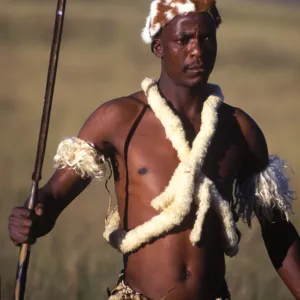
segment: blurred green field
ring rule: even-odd
[[[300,163],[299,157],[300,101],[300,6],[283,6],[228,0],[220,2],[220,9],[224,22],[219,31],[219,54],[216,69],[210,80],[222,86],[228,103],[243,108],[256,120],[263,130],[268,141],[270,152],[281,155],[294,169],[292,185],[298,192]],[[48,143],[42,183],[48,178],[52,171],[52,160],[58,143],[63,137],[76,135],[83,122],[94,109],[105,101],[115,97],[128,94],[138,89],[141,81],[146,76],[158,77],[159,73],[159,61],[153,57],[148,46],[142,43],[139,36],[148,8],[149,1],[90,1],[71,1],[68,5]],[[7,218],[13,206],[22,203],[29,191],[42,106],[56,1],[17,1],[1,0],[0,19],[0,131],[1,135],[0,162],[1,179],[0,184],[0,248],[1,300],[12,299],[18,251],[9,241],[7,231]],[[28,278],[27,299],[33,300],[50,299],[105,299],[106,286],[112,287],[122,266],[122,258],[105,243],[102,237],[107,200],[103,185],[95,182],[63,213],[52,233],[39,241],[33,248]],[[233,299],[254,300],[293,299],[272,267],[262,243],[256,221],[251,231],[241,224],[244,235],[239,256],[228,260],[227,276]],[[295,207],[296,215],[293,219],[300,231],[299,213],[300,207],[296,200]]]

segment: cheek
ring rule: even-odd
[[[204,54],[203,57],[204,61],[206,62],[208,67],[212,68],[214,65],[216,60],[217,50],[215,46],[207,46],[204,51],[203,54]]]
[[[185,55],[182,49],[179,49],[173,48],[168,50],[165,56],[166,63],[166,67],[170,70],[173,70],[173,72],[177,72],[183,70],[184,63],[185,59]]]
[[[212,57],[216,56],[217,52],[217,44],[215,43],[211,43],[213,44],[208,45],[207,50],[211,57],[212,55]]]

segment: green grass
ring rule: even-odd
[[[300,12],[293,7],[270,5],[258,6],[245,1],[228,1],[221,3],[220,8],[224,21],[219,31],[219,54],[216,69],[210,80],[221,85],[228,103],[243,108],[257,121],[265,133],[271,153],[280,154],[294,168],[293,186],[297,191],[300,181],[298,152],[300,141],[297,133],[299,129],[300,61],[300,45],[298,23]],[[144,76],[158,77],[159,71],[159,61],[153,57],[148,46],[143,45],[139,36],[148,7],[148,1],[92,1],[78,2],[71,1],[68,5],[48,143],[42,184],[52,173],[52,158],[59,142],[64,136],[76,135],[83,122],[96,107],[105,101],[137,90]],[[4,0],[0,12],[0,63],[1,68],[0,93],[0,131],[2,140],[0,154],[0,168],[1,172],[0,193],[1,228],[0,236],[2,300],[12,299],[18,251],[9,241],[7,233],[7,218],[13,206],[21,203],[28,195],[41,113],[48,62],[55,5],[53,1],[12,1]],[[121,266],[121,257],[103,241],[104,216],[108,198],[101,184],[93,183],[63,214],[51,234],[41,240],[33,247],[27,286],[27,299],[105,299],[106,286],[113,286]],[[241,224],[244,233],[239,257],[228,260],[228,280],[234,299],[254,300],[279,299],[292,299],[271,265],[261,240],[256,222],[254,226],[251,231]],[[294,211],[299,213],[300,207],[297,202]],[[299,230],[300,223],[294,218]]]

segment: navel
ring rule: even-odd
[[[186,281],[190,275],[190,272],[188,270],[186,265],[184,265],[186,264],[182,265],[182,268],[180,276],[181,281]]]
[[[141,175],[146,175],[148,173],[148,169],[146,168],[142,168],[138,170],[138,174]]]

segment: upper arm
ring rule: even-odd
[[[40,191],[40,196],[44,202],[47,202],[51,208],[49,208],[57,217],[64,208],[84,190],[88,186],[92,179],[93,178],[80,176],[78,172],[76,172],[74,167],[67,166],[57,169],[45,185]],[[120,111],[118,100],[113,100],[105,103],[95,110],[87,120],[79,131],[78,138],[86,142],[91,143],[95,146],[95,153],[102,155],[108,156],[108,151],[110,138],[114,131],[117,122],[121,122]],[[69,154],[71,160],[72,153],[65,153],[66,158]],[[70,150],[66,147],[67,151],[76,151],[74,149]]]
[[[246,152],[244,155],[241,172],[246,176],[254,173],[258,173],[265,169],[268,164],[269,160],[268,147],[263,133],[257,124],[250,116],[240,109],[237,108],[235,114],[240,127],[242,133],[245,139],[247,147]]]
[[[106,102],[94,111],[91,115],[86,121],[83,125],[78,134],[79,138],[85,141],[93,143],[99,151],[106,152],[109,145],[111,143],[112,137],[115,134],[116,130],[121,124],[124,120],[124,111],[123,106],[127,99],[123,98],[119,98]]]
[[[260,212],[261,207],[254,205],[253,209],[261,226],[262,234],[266,246],[273,264],[278,268],[281,264],[287,252],[290,247],[298,237],[297,232],[291,223],[286,220],[284,213],[277,204],[270,208],[273,212],[267,215]],[[245,156],[242,172],[241,181],[246,180],[254,174],[259,173],[265,170],[269,163],[269,157],[268,150],[265,138],[262,132],[254,120],[241,110],[237,110],[237,118],[244,136],[247,143],[247,152]],[[273,203],[277,203],[275,198]]]
[[[265,170],[269,162],[269,157],[267,144],[263,133],[255,121],[250,116],[240,109],[236,108],[235,114],[240,127],[241,132],[246,142],[246,147],[243,156],[242,163],[237,175],[237,187],[240,188],[242,192],[239,197],[239,202],[243,203],[243,218],[251,225],[251,218],[253,211],[260,220],[265,219],[264,214],[260,214],[258,210],[259,208],[254,200],[255,191],[251,191],[251,195],[247,195],[248,191],[249,182],[253,189],[252,179],[255,175]]]

